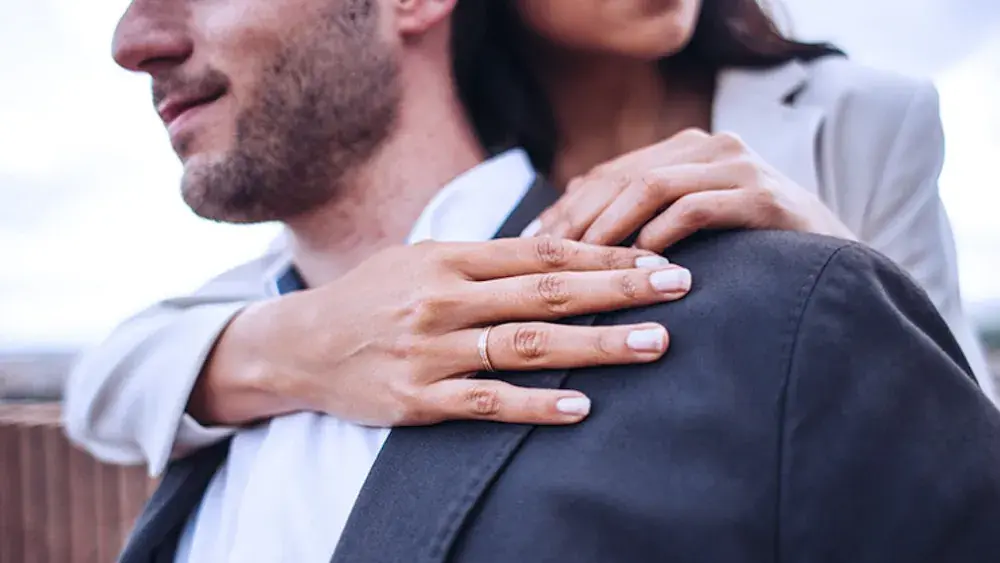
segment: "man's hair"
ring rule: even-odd
[[[537,170],[545,175],[550,171],[558,141],[554,117],[546,93],[532,72],[525,46],[526,32],[517,13],[515,3],[509,0],[458,0],[453,17],[452,49],[454,74],[460,98],[483,146],[492,153],[517,146],[526,150]],[[691,41],[678,53],[662,61],[663,68],[696,68],[703,72],[713,72],[729,67],[768,67],[796,59],[806,61],[830,55],[845,55],[842,51],[829,43],[808,43],[792,40],[781,33],[774,22],[755,0],[704,0]]]

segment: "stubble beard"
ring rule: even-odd
[[[338,195],[345,180],[376,153],[395,128],[401,96],[397,64],[390,49],[377,37],[377,16],[374,6],[358,11],[359,2],[347,1],[353,10],[342,6],[283,50],[265,67],[257,83],[255,101],[240,112],[236,125],[235,146],[219,161],[186,168],[182,182],[183,199],[196,214],[210,220],[233,223],[285,221],[325,206]]]

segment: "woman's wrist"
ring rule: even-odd
[[[267,355],[267,351],[278,342],[278,334],[271,334],[276,330],[281,313],[279,304],[275,300],[251,304],[235,316],[223,331],[206,361],[193,389],[186,411],[201,424],[235,426],[243,425],[302,410],[292,392],[293,387]]]

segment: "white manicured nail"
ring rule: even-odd
[[[638,268],[654,269],[666,266],[670,264],[669,260],[661,256],[641,256],[635,260],[635,266]]]
[[[591,401],[586,397],[570,397],[568,398],[559,399],[556,404],[557,410],[565,414],[578,415],[588,415],[591,407]]]
[[[659,352],[664,350],[666,334],[665,329],[661,327],[655,328],[643,329],[631,331],[627,338],[626,343],[629,348],[635,351],[646,352]]]
[[[689,290],[691,286],[691,274],[688,270],[681,268],[671,268],[655,272],[650,275],[650,282],[653,287],[659,291],[664,292],[676,292]]]
[[[539,219],[534,219],[522,232],[520,237],[531,237],[538,233],[542,225]]]

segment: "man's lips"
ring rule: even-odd
[[[165,125],[169,128],[171,124],[183,114],[190,110],[209,104],[217,100],[223,96],[226,92],[222,91],[206,96],[180,98],[182,97],[168,97],[158,106],[157,111]]]

